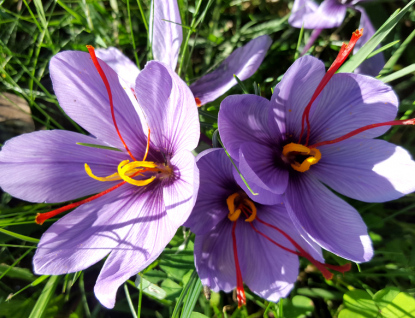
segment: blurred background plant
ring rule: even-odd
[[[143,272],[125,283],[118,293],[116,307],[112,310],[104,309],[93,295],[93,286],[102,264],[98,264],[82,272],[60,276],[37,276],[33,274],[31,260],[40,236],[55,219],[48,220],[42,227],[34,223],[36,213],[51,210],[54,204],[27,204],[0,191],[0,317],[194,317],[415,317],[415,222],[415,195],[383,204],[368,204],[344,198],[360,211],[369,229],[376,253],[369,263],[354,265],[352,271],[328,281],[309,263],[303,259],[297,283],[289,297],[276,304],[265,301],[247,290],[248,305],[238,309],[232,294],[209,292],[203,288],[193,266],[193,235],[185,228],[181,229],[159,258]],[[152,56],[148,40],[150,0],[112,0],[106,1],[84,0],[0,0],[0,144],[15,135],[41,129],[63,129],[84,132],[63,113],[54,94],[49,75],[48,64],[52,56],[62,50],[86,50],[86,43],[99,48],[114,46],[119,48],[142,68]],[[267,34],[273,38],[273,43],[262,65],[254,76],[226,94],[256,93],[269,98],[272,89],[299,54],[312,31],[291,28],[287,23],[293,0],[178,0],[183,23],[184,38],[179,59],[178,72],[189,84],[213,69],[236,48],[260,35]],[[414,1],[382,0],[365,3],[365,7],[376,29],[390,18],[376,39],[381,39],[387,63],[379,78],[392,85],[401,100],[399,119],[415,117],[415,62],[414,38],[415,12]],[[342,25],[336,29],[324,30],[309,52],[324,61],[328,67],[334,59],[342,44],[358,26],[359,16],[351,10]],[[199,109],[202,133],[202,140],[196,152],[218,144],[216,131],[219,106],[223,97]],[[415,156],[414,127],[395,127],[382,137],[404,147]],[[336,264],[346,262],[327,252],[324,256]],[[349,71],[356,62],[350,61],[341,71]],[[400,15],[395,10],[405,7]],[[367,54],[374,50],[367,47]]]

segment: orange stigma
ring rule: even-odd
[[[202,104],[201,100],[197,97],[196,96],[195,100],[197,107],[201,107],[202,105]]]
[[[298,143],[300,144],[304,130],[305,121],[307,125],[307,133],[305,145],[306,146],[308,145],[310,134],[310,130],[309,115],[311,107],[314,102],[336,72],[344,62],[348,56],[352,51],[357,41],[363,34],[363,29],[354,31],[348,44],[343,43],[338,55],[335,60],[326,73],[317,87],[309,102],[305,108],[302,116],[301,131]]]

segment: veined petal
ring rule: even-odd
[[[218,292],[221,290],[229,292],[236,287],[236,278],[235,265],[233,253],[232,236],[232,222],[225,218],[219,223],[211,231],[204,235],[196,235],[194,249],[195,265],[199,276],[204,286],[209,286],[211,290]]]
[[[242,81],[253,75],[259,67],[263,60],[272,42],[271,38],[267,35],[262,35],[250,41],[245,45],[232,52],[232,54],[223,61],[216,70],[202,77],[191,85],[190,87],[195,97],[199,98],[202,105],[215,100],[222,95],[237,83],[233,75],[235,75]]]
[[[239,261],[244,282],[251,290],[261,297],[269,301],[276,302],[282,297],[286,297],[293,287],[298,275],[299,269],[299,263],[298,256],[288,252],[275,245],[253,230],[250,224],[239,219],[236,228],[237,245]],[[294,226],[289,218],[285,209],[280,206],[262,206],[258,208],[257,215],[264,221],[280,228],[289,235],[301,245],[305,246],[309,245],[298,235]],[[280,233],[254,220],[252,224],[258,230],[276,242],[294,251],[296,250],[287,239]]]
[[[205,234],[216,226],[222,220],[227,217],[229,212],[226,201],[228,197],[239,190],[234,180],[232,172],[233,168],[229,159],[223,149],[219,148],[205,150],[197,156],[197,164],[200,174],[200,186],[195,207],[184,226],[190,227],[191,231],[197,235]]]
[[[162,198],[162,193],[161,188],[155,188],[154,191],[147,191],[145,196],[140,196],[140,205],[134,212],[137,219],[131,220],[133,224],[120,242],[112,251],[105,263],[98,277],[94,290],[96,296],[103,305],[108,308],[113,308],[118,287],[122,284],[129,278],[144,269],[160,255],[164,248],[173,237],[176,232],[177,227],[172,224],[165,210]]]
[[[354,130],[367,125],[394,120],[396,116],[399,103],[396,95],[391,87],[376,79],[357,74],[343,73],[335,74],[311,107],[310,118],[311,131],[310,144],[321,141],[325,141],[334,139]],[[351,138],[373,138],[383,134],[390,128],[386,126],[368,130]],[[297,124],[301,127],[301,121]]]
[[[195,204],[199,187],[199,171],[196,165],[196,161],[194,156],[191,152],[184,150],[173,157],[170,161],[171,165],[175,166],[174,179],[163,184],[163,198],[165,205],[166,212],[170,218],[170,222],[177,228],[182,225],[188,218]]]
[[[180,78],[177,74],[165,67],[162,63],[154,61],[150,61],[137,77],[136,84],[136,94],[138,102],[143,109],[146,115],[146,120],[151,130],[151,140],[165,155],[172,155],[183,150],[193,150],[197,146],[200,135],[200,127],[197,108],[194,97],[186,84]]]
[[[45,275],[58,275],[80,271],[96,263],[124,241],[131,228],[135,226],[140,222],[145,222],[145,214],[140,213],[145,202],[142,197],[142,189],[126,184],[110,193],[83,205],[66,215],[53,224],[43,235],[39,243],[33,260],[35,273]]]
[[[358,68],[354,72],[359,74],[363,74],[376,77],[385,65],[385,60],[382,52],[378,54],[360,64]],[[354,54],[373,36],[376,31],[371,22],[366,12],[362,7],[356,6],[355,9],[361,13],[359,29],[363,28],[364,31],[362,36],[356,44],[354,50]],[[380,48],[380,45],[377,47]]]
[[[289,178],[287,169],[281,169],[275,164],[279,160],[278,155],[271,147],[252,142],[242,143],[240,148],[239,165],[240,170],[244,178],[269,191],[276,194],[281,194],[285,192]]]
[[[281,139],[277,126],[270,119],[271,103],[266,99],[256,95],[234,95],[226,97],[221,104],[218,121],[219,130],[225,147],[233,158],[239,159],[239,149],[242,143],[249,142],[255,142],[263,144],[272,144]]]
[[[415,191],[415,163],[408,152],[404,149],[382,140],[353,139],[355,140],[346,140],[337,144],[324,146],[320,148],[322,155],[320,162],[311,171],[314,176],[334,190],[342,194],[355,199],[368,202],[383,202],[393,200]]]
[[[150,25],[149,37],[152,44],[152,49],[155,60],[162,62],[169,66],[173,72],[176,69],[177,61],[183,37],[182,30],[180,12],[177,4],[177,0],[151,0],[150,22],[149,27]]]
[[[311,56],[304,56],[294,62],[284,75],[280,83],[275,87],[273,95],[271,99],[271,103],[273,110],[273,117],[279,128],[283,139],[294,136],[298,138],[301,130],[301,119],[305,108],[309,102],[317,87],[325,73],[325,68],[323,62]]]
[[[60,202],[72,200],[103,191],[117,183],[117,181],[107,182],[100,182],[89,177],[85,171],[83,164],[87,163],[95,174],[101,176],[107,176],[116,172],[119,162],[128,158],[126,153],[77,145],[78,142],[83,143],[105,145],[105,143],[92,137],[68,131],[53,130],[51,131],[39,131],[19,136],[7,141],[0,152],[0,183],[4,191],[8,192],[13,196],[31,202]]]
[[[99,49],[95,50],[96,56],[102,60],[110,66],[131,88],[135,88],[135,82],[136,78],[140,72],[137,66],[126,56],[118,49],[114,47],[110,47],[106,49]]]
[[[340,3],[336,0],[325,0],[317,8],[317,4],[311,0],[295,0],[293,8],[289,20],[289,24],[297,28],[301,28],[304,24],[304,28],[309,29],[326,29],[340,26],[345,17],[346,11],[346,6]]]
[[[362,262],[369,261],[373,255],[373,250],[371,240],[367,232],[367,228],[358,212],[351,206],[335,195],[316,179],[304,173],[303,175],[291,176],[289,185],[286,192],[285,204],[288,212],[292,220],[298,229],[304,231],[309,235],[303,237],[308,241],[315,241],[323,248],[337,255],[355,262]]]
[[[50,63],[50,70],[53,87],[60,105],[69,116],[90,133],[94,136],[112,146],[120,149],[124,149],[115,129],[111,115],[111,110],[107,91],[103,81],[93,63],[89,54],[75,51],[66,51],[55,54]],[[117,74],[104,61],[99,61],[100,65],[107,77],[112,92],[115,116],[121,134],[132,152],[138,156],[142,156],[146,147],[147,135],[147,127],[143,127],[139,107],[129,87],[123,87]]]

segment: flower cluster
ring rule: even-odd
[[[142,71],[116,48],[98,49],[87,46],[89,53],[72,51],[58,53],[50,62],[50,73],[55,93],[62,109],[90,135],[58,130],[40,131],[16,137],[7,142],[0,153],[0,187],[17,198],[33,202],[59,203],[85,198],[52,211],[36,215],[39,225],[63,212],[75,209],[54,223],[42,236],[33,261],[35,274],[57,275],[80,271],[106,258],[95,286],[95,295],[106,308],[114,307],[117,288],[129,278],[145,268],[157,258],[182,224],[196,234],[194,251],[196,268],[203,284],[215,291],[236,289],[239,307],[246,303],[244,283],[257,295],[274,302],[288,295],[298,277],[299,257],[307,258],[328,280],[333,277],[333,271],[346,273],[352,264],[338,265],[324,263],[322,248],[353,262],[368,262],[373,256],[372,244],[365,224],[357,211],[328,188],[348,197],[367,202],[381,202],[396,199],[415,190],[415,163],[407,151],[384,140],[376,139],[394,125],[415,125],[415,120],[395,120],[399,102],[393,90],[379,80],[359,74],[335,74],[362,37],[362,30],[355,31],[348,45],[343,45],[336,60],[326,72],[323,62],[311,56],[304,56],[294,62],[274,89],[271,100],[251,94],[227,96],[221,103],[218,121],[220,135],[225,149],[209,149],[194,157],[191,151],[198,145],[200,130],[197,107],[215,100],[236,84],[235,74],[242,80],[251,76],[260,66],[271,43],[269,36],[261,36],[234,51],[218,68],[188,86],[175,71],[183,36],[179,9],[175,0],[153,0],[149,33],[155,61],[149,61]],[[296,0],[289,22],[294,26],[320,29],[338,26],[344,17],[347,8],[360,1],[324,0],[319,7],[312,0]],[[363,9],[354,7],[361,12],[361,23],[367,26],[369,38],[373,29]]]

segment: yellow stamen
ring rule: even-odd
[[[240,193],[235,193],[231,195],[226,200],[229,212],[228,217],[232,222],[237,221],[241,214],[242,210],[243,210],[245,214],[245,216],[248,212],[252,214],[244,221],[248,222],[252,222],[256,218],[257,210],[253,202],[247,198],[242,197],[242,199]],[[235,201],[238,200],[237,205],[236,207],[235,205]]]
[[[254,204],[251,200],[246,199],[245,201],[244,199],[244,203],[249,206],[252,213],[251,214],[249,218],[244,221],[246,222],[251,222],[255,220],[257,212],[257,210]]]
[[[126,174],[128,174],[133,170],[139,168],[150,168],[144,170],[149,171],[154,171],[153,169],[157,167],[157,166],[158,165],[153,162],[143,161],[134,161],[130,163],[129,164],[129,160],[123,160],[118,166],[118,173],[121,178],[125,181],[131,184],[138,186],[143,186],[147,185],[153,181],[153,180],[157,177],[153,176],[148,179],[142,180],[137,180],[133,179]]]
[[[226,199],[227,203],[230,214],[233,214],[235,211],[235,206],[234,202],[237,197],[239,197],[239,194],[237,193],[235,193],[231,195]]]
[[[100,177],[96,176],[93,174],[91,169],[87,163],[85,163],[85,170],[88,175],[89,176],[94,179],[100,181],[104,182],[107,181],[114,181],[121,180],[121,179],[118,173],[115,173],[111,175],[104,177]]]
[[[316,148],[311,149],[305,146],[300,144],[291,143],[284,146],[282,154],[285,157],[291,162],[291,167],[295,170],[300,172],[304,172],[310,169],[310,166],[318,163],[321,158],[321,152]],[[290,160],[290,155],[297,156],[295,155],[309,156],[304,161],[300,163],[296,161]]]

